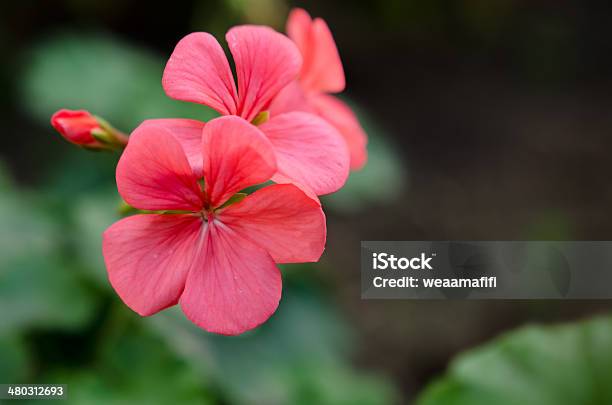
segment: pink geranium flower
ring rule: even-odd
[[[234,115],[256,124],[267,137],[274,148],[277,164],[277,171],[271,179],[280,183],[293,182],[304,186],[319,195],[334,192],[344,185],[349,172],[349,158],[346,145],[338,131],[324,120],[314,114],[298,111],[269,115],[268,110],[271,101],[283,87],[295,79],[302,65],[300,52],[289,38],[267,27],[257,26],[238,26],[229,30],[226,37],[236,67],[237,87],[228,60],[216,39],[210,34],[201,32],[189,34],[178,43],[167,63],[162,82],[167,95],[176,99],[203,104],[213,108],[223,115]],[[195,124],[181,124],[174,120],[174,124],[182,126]]]
[[[193,141],[178,130],[173,134],[167,121],[145,122],[134,131],[117,167],[117,186],[122,197],[131,205],[142,210],[171,212],[140,214],[122,219],[105,231],[103,238],[103,252],[111,284],[125,303],[137,313],[146,316],[178,303],[188,318],[203,329],[216,333],[232,335],[254,328],[269,318],[277,308],[281,295],[281,275],[275,263],[285,263],[317,261],[323,252],[326,235],[325,218],[318,200],[309,196],[292,184],[278,184],[265,187],[240,200],[235,193],[249,186],[265,182],[277,172],[277,164],[272,143],[257,127],[238,117],[220,117],[200,127],[200,148],[198,168],[192,169],[196,155],[186,155],[184,145]]]
[[[344,71],[334,39],[325,21],[320,18],[312,19],[304,9],[296,8],[291,11],[287,24],[287,33],[297,46],[303,56],[303,64],[297,80],[285,87],[275,99],[270,108],[271,115],[284,113],[291,111],[305,111],[315,113],[322,117],[338,129],[347,143],[350,155],[350,168],[355,170],[363,167],[367,160],[367,137],[353,111],[344,102],[328,93],[339,93],[345,89],[345,80]]]

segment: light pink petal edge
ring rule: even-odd
[[[282,183],[288,179],[312,190],[315,194],[320,195],[331,193],[341,188],[347,180],[349,169],[349,156],[346,144],[337,130],[323,119],[313,114],[301,112],[290,112],[273,117],[260,127],[273,144],[276,155],[279,176],[272,177],[274,181],[278,180]]]
[[[205,243],[205,250],[199,266],[189,273],[184,291],[179,301],[184,314],[198,326],[210,332],[227,335],[237,335],[254,328],[266,321],[275,312],[281,298],[282,282],[280,272],[268,253],[219,222],[215,221],[210,223]]]
[[[201,121],[190,119],[151,119],[143,122],[140,126],[147,125],[156,125],[166,129],[178,140],[181,145],[196,176],[201,178],[202,174],[202,133],[205,123]]]
[[[200,218],[189,215],[148,215],[136,215],[122,219],[111,226],[103,233],[103,253],[111,285],[128,307],[143,316],[148,316],[177,303],[183,291],[188,273],[196,258],[198,246],[203,224]]]
[[[299,80],[307,91],[331,93],[337,93],[343,91],[345,87],[345,78],[344,71],[337,47],[332,34],[326,22],[320,18],[311,19],[305,10],[297,8],[291,11],[287,23],[287,33],[299,48],[303,58],[303,63]]]
[[[250,240],[268,252],[277,263],[287,263],[314,262],[318,261],[324,249],[326,238],[326,228],[325,217],[318,199],[310,197],[296,186],[291,184],[277,184],[265,187],[253,193],[239,203],[230,206],[219,213],[219,220],[245,238]]]
[[[118,191],[126,202],[136,208],[144,210],[178,210],[199,211],[202,206],[201,192],[195,175],[179,142],[167,129],[162,126],[151,124],[147,124],[137,128],[130,137],[128,144],[117,165],[116,176]]]
[[[238,82],[238,90],[239,102],[237,114],[251,122],[255,116],[266,109],[273,98],[277,95],[280,90],[297,77],[302,64],[302,58],[294,43],[284,35],[264,26],[244,25],[231,28],[226,35],[226,39],[235,62]]]
[[[183,37],[176,46],[166,65],[162,80],[163,88],[168,96],[175,99],[207,105],[225,115],[236,114],[238,99],[234,79],[226,55],[218,42],[212,35],[202,32],[196,32]]]

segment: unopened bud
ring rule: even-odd
[[[91,114],[85,110],[72,110],[62,109],[53,114],[51,121],[52,126],[67,140],[72,143],[79,146],[90,149],[117,149],[125,147],[127,143],[127,137],[123,134],[112,127],[104,120]]]

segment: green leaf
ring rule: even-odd
[[[74,328],[88,321],[95,311],[95,298],[83,284],[79,274],[72,262],[66,261],[63,255],[66,232],[35,202],[45,201],[41,196],[34,196],[7,189],[0,194],[0,222],[3,228],[0,237],[0,334],[19,329],[33,327]]]
[[[420,397],[417,405],[505,405],[612,404],[612,317],[603,317],[570,325],[547,327],[537,326],[527,327],[497,339],[491,343],[461,355],[452,363],[446,375],[429,386]]]
[[[16,383],[23,382],[29,370],[28,371],[30,361],[28,352],[22,341],[16,338],[7,336],[0,336],[0,381],[7,383]]]
[[[229,206],[233,204],[241,202],[242,200],[248,196],[246,193],[237,193],[232,196],[224,203],[219,207],[218,206],[217,210],[220,210]]]
[[[166,60],[164,56],[154,54],[137,47],[124,44],[109,36],[78,33],[70,33],[50,38],[37,46],[28,56],[26,66],[22,74],[21,98],[24,109],[46,126],[52,113],[60,108],[85,109],[107,120],[118,129],[129,133],[143,120],[149,118],[192,118],[202,120],[207,120],[217,115],[214,111],[198,104],[181,102],[168,98],[163,91],[161,84],[162,73]],[[168,57],[172,49],[168,49]]]
[[[108,189],[98,193],[84,195],[72,201],[71,213],[75,228],[70,241],[75,247],[75,255],[82,263],[87,275],[102,288],[110,289],[110,286],[102,253],[102,235],[103,231],[121,218],[116,208],[120,199],[116,190]]]
[[[105,356],[93,368],[59,371],[52,372],[44,377],[44,383],[58,383],[67,384],[69,388],[66,404],[128,404],[132,403],[153,404],[209,404],[216,403],[207,382],[201,379],[191,366],[171,352],[163,341],[132,324],[129,329],[129,333],[122,334]]]
[[[311,291],[307,293],[293,289],[289,286],[284,289],[282,303],[271,319],[253,331],[234,337],[219,336],[208,334],[186,320],[177,308],[160,314],[146,320],[152,328],[164,338],[174,350],[199,371],[203,379],[215,381],[230,403],[242,404],[259,403],[271,404],[280,403],[307,404],[313,403],[334,404],[378,404],[393,403],[396,393],[391,385],[380,377],[366,374],[352,368],[347,359],[353,340],[348,328],[335,312]]]

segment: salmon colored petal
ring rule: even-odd
[[[259,127],[271,141],[275,149],[280,183],[284,181],[284,177],[309,188],[318,195],[326,194],[336,191],[343,186],[347,178],[349,169],[349,157],[346,144],[336,129],[321,118],[313,114],[298,112],[291,112],[276,116]],[[278,176],[272,178],[275,182]]]
[[[288,112],[297,111],[316,113],[316,110],[311,106],[308,98],[298,81],[296,80],[284,87],[272,101],[268,109],[271,117],[275,117],[277,115]]]
[[[297,8],[290,13],[287,24],[287,32],[290,38],[295,42],[303,57],[303,65],[300,74],[300,81],[307,91],[336,93],[345,90],[345,76],[341,60],[332,34],[326,22],[318,17],[312,20],[305,10]]]
[[[205,243],[205,252],[200,264],[189,272],[184,292],[179,301],[184,312],[189,319],[200,327],[210,332],[228,335],[236,335],[256,327],[267,320],[275,311],[281,298],[282,282],[280,273],[269,254],[221,223],[215,221],[210,223]]]
[[[202,133],[205,123],[200,121],[189,119],[151,119],[143,122],[141,126],[150,124],[165,128],[179,141],[192,168],[197,177],[202,177]]]
[[[118,191],[127,203],[139,209],[148,210],[180,210],[199,211],[202,207],[201,191],[197,182],[197,178],[190,166],[184,151],[178,140],[164,127],[148,123],[139,127],[130,136],[128,144],[119,161],[116,171],[116,176]]]
[[[103,233],[103,252],[110,283],[124,302],[133,310],[143,316],[148,316],[177,303],[183,291],[188,273],[198,252],[198,244],[204,232],[202,219],[191,215],[135,215],[118,221]]]
[[[304,53],[309,47],[310,35],[310,31],[312,23],[312,19],[308,12],[301,8],[293,8],[290,12],[287,20],[286,29],[287,34],[294,42],[304,57]]]
[[[231,205],[219,213],[219,220],[244,237],[266,250],[277,263],[313,262],[318,261],[324,249],[326,237],[326,229],[325,216],[317,199],[313,200],[297,187],[291,184],[278,184],[262,188],[247,197],[239,203]]]
[[[311,98],[311,102],[319,114],[334,126],[344,138],[348,146],[351,162],[351,170],[357,170],[363,167],[367,160],[367,136],[351,108],[338,98],[333,96],[320,94]]]
[[[258,128],[239,117],[233,116],[227,116],[214,119],[208,122],[204,128],[203,135],[203,147],[204,171],[207,195],[212,206],[216,207],[223,203],[235,193],[247,187],[265,182],[270,179],[276,171],[276,161],[272,144]]]
[[[237,114],[251,122],[255,116],[266,109],[272,99],[283,87],[296,78],[302,63],[302,58],[297,48],[290,39],[268,27],[247,25],[232,28],[228,31],[226,38],[235,62],[238,82],[239,105]]]
[[[281,174],[277,172],[274,176],[274,183],[279,184],[289,184],[293,185],[298,188],[310,198],[314,201],[321,205],[321,203],[318,195],[312,191],[309,187],[304,186],[304,185],[292,180]]]
[[[175,99],[208,105],[222,114],[235,114],[237,110],[237,94],[233,76],[226,55],[216,39],[209,33],[197,32],[188,35],[179,41],[168,61],[163,74],[162,85],[168,96]]]

